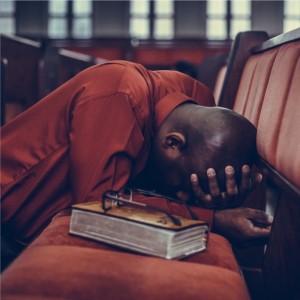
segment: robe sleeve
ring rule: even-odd
[[[70,127],[70,174],[72,190],[72,195],[75,203],[91,201],[100,201],[104,192],[110,189],[119,189],[125,185],[129,179],[132,167],[132,163],[139,153],[143,145],[144,139],[140,125],[129,98],[126,94],[117,93],[112,95],[99,98],[81,99],[75,106],[72,112]]]

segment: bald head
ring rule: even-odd
[[[203,189],[208,193],[208,185],[206,173],[208,168],[214,168],[217,173],[218,182],[222,190],[225,190],[225,175],[224,170],[227,165],[232,165],[236,172],[238,181],[240,180],[241,169],[244,164],[252,165],[256,152],[256,128],[246,119],[240,115],[230,110],[218,107],[205,107],[193,104],[184,104],[175,109],[166,119],[158,131],[156,139],[156,149],[157,163],[160,164],[160,171],[166,179],[172,171],[175,174],[172,182],[167,180],[167,185],[173,185],[173,188],[184,188],[186,191],[190,189],[189,177],[192,173],[196,173],[199,177]],[[172,139],[177,137],[171,133],[178,133],[179,140],[173,151],[165,147],[172,144]],[[165,137],[172,138],[167,143],[164,148],[158,147],[163,144]]]

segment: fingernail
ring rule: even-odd
[[[196,182],[197,180],[197,175],[196,174],[192,174],[191,177],[191,181]]]
[[[210,167],[207,171],[207,174],[210,176],[214,176],[215,174],[215,170],[211,168]]]
[[[228,166],[225,168],[225,172],[229,174],[235,173],[234,172],[234,170],[232,166]]]
[[[244,165],[243,168],[244,173],[245,172],[249,172],[250,171],[250,167],[248,165]]]

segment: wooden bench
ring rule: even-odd
[[[1,35],[1,58],[6,60],[5,75],[6,79],[5,82],[6,104],[5,113],[5,122],[10,120],[23,111],[28,108],[39,100],[39,90],[38,86],[39,82],[39,68],[41,60],[41,47],[40,43],[23,38],[5,35]]]
[[[198,67],[198,80],[205,84],[212,92],[216,89],[217,78],[219,73],[222,68],[226,65],[228,57],[228,53],[224,52],[216,56],[210,56],[205,59]]]
[[[262,32],[251,32],[241,33],[235,42],[229,63],[224,86],[221,94],[220,105],[231,108],[249,119],[258,128],[257,143],[259,157],[257,161],[256,167],[265,177],[263,190],[260,186],[259,203],[255,197],[251,197],[247,200],[247,204],[261,206],[266,205],[266,210],[275,215],[270,240],[263,251],[256,249],[241,251],[237,251],[241,266],[251,292],[254,299],[300,299],[300,288],[299,284],[300,272],[300,97],[300,28],[288,33],[267,40],[267,34]]]
[[[3,124],[12,119],[48,94],[81,71],[95,64],[103,63],[105,60],[98,58],[96,59],[92,56],[64,49],[53,47],[45,40],[38,42],[15,36],[1,35],[1,60],[6,62],[1,67],[5,72],[5,79],[2,84],[6,99],[5,106],[2,111],[5,115],[1,120]]]
[[[99,62],[92,56],[72,51],[62,48],[58,48],[54,47],[46,41],[43,43],[45,44],[44,59],[44,63],[41,72],[40,77],[41,85],[41,98],[44,97],[51,92],[70,79],[83,70]]]
[[[94,63],[94,59],[92,56],[64,49],[59,49],[58,52],[58,86],[59,86],[65,82],[73,77],[81,71],[93,65]]]

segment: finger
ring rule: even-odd
[[[265,212],[260,210],[252,209],[250,209],[249,212],[249,216],[248,218],[254,223],[252,224],[271,225],[273,222],[273,217],[269,215]]]
[[[254,237],[268,237],[270,234],[271,230],[271,226],[263,227],[254,226],[253,229],[253,233]]]
[[[247,196],[251,190],[251,170],[249,166],[247,165],[243,165],[242,168],[241,180],[241,184],[239,188],[239,195],[240,205],[243,201]]]
[[[212,200],[212,197],[204,192],[200,186],[199,180],[197,175],[195,174],[191,174],[191,183],[194,195],[197,199],[204,201],[209,202]]]
[[[242,169],[241,184],[240,190],[242,193],[245,192],[249,192],[251,187],[251,174],[250,167],[247,165],[243,165]]]
[[[236,183],[235,176],[234,168],[231,166],[226,166],[225,170],[226,184],[226,192],[229,197],[236,196],[238,193],[238,188]]]
[[[218,184],[215,170],[213,168],[209,168],[207,171],[209,187],[210,191],[211,199],[212,197],[211,203],[212,207],[216,209],[221,208],[223,205],[224,200],[220,191],[219,186]]]
[[[229,165],[225,167],[226,188],[226,192],[221,194],[226,203],[226,207],[235,207],[241,204],[242,200],[243,199],[239,197],[238,198],[239,194],[238,188],[236,183],[235,172],[233,167]]]
[[[208,181],[210,192],[212,198],[220,196],[220,190],[218,184],[215,170],[213,168],[209,168],[207,171]]]
[[[256,173],[256,175],[255,173],[251,179],[251,191],[255,190],[257,187],[261,182],[263,178],[263,175],[259,173]]]

